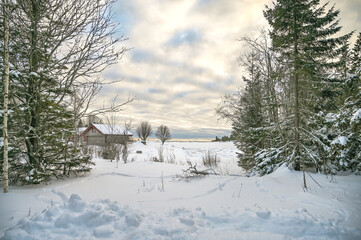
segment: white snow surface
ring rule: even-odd
[[[0,239],[32,240],[43,239],[175,239],[320,239],[361,239],[361,176],[352,175],[331,177],[319,174],[311,174],[315,181],[307,175],[308,191],[302,189],[302,173],[289,170],[285,165],[269,175],[246,177],[237,165],[236,149],[232,143],[167,142],[164,147],[165,163],[150,162],[151,157],[157,156],[160,142],[148,142],[146,146],[140,143],[133,144],[130,158],[134,161],[124,164],[96,158],[96,165],[90,174],[80,177],[53,181],[47,185],[27,186],[10,186],[9,194],[0,193]],[[214,170],[220,175],[212,175],[188,181],[180,180],[178,176],[187,168],[186,159],[197,164],[197,169],[202,169],[202,156],[207,149],[221,158],[220,166]]]
[[[348,141],[348,138],[344,136],[340,136],[338,137],[330,143],[332,144],[330,145],[337,145],[346,146]]]
[[[351,119],[351,123],[354,122],[360,122],[361,120],[361,109],[358,109],[353,115]]]
[[[81,128],[77,128],[76,131],[77,134],[80,135],[88,128],[86,127],[79,127]]]

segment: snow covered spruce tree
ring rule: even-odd
[[[356,42],[351,52],[350,57],[350,63],[351,67],[350,72],[351,74],[360,76],[361,66],[361,32],[359,32]]]
[[[216,110],[219,115],[232,123],[232,134],[236,147],[243,152],[238,154],[239,160],[239,164],[242,168],[263,174],[271,172],[281,163],[279,156],[287,144],[282,127],[284,119],[283,116],[287,113],[287,109],[281,109],[280,101],[287,96],[283,96],[278,89],[284,89],[284,84],[281,79],[285,72],[275,55],[270,48],[270,43],[267,35],[262,31],[259,37],[255,40],[248,38],[242,38],[243,45],[249,51],[238,59],[245,70],[246,75],[243,76],[243,81],[247,84],[244,88],[239,90],[234,94],[225,96]]]
[[[273,43],[269,46],[267,36],[253,40],[244,38],[251,53],[241,59],[248,76],[244,77],[247,86],[236,94],[224,97],[223,101],[217,111],[221,116],[231,120],[236,145],[244,153],[239,155],[239,165],[246,169],[263,174],[271,172],[283,163],[287,163],[289,167],[299,170],[311,167],[317,170],[324,170],[328,169],[336,155],[342,156],[335,152],[334,141],[340,134],[331,129],[338,128],[335,122],[329,122],[331,114],[336,114],[337,110],[341,109],[346,99],[352,100],[354,106],[348,115],[348,128],[353,131],[347,139],[351,141],[353,146],[359,145],[357,140],[357,114],[360,88],[354,84],[350,84],[349,69],[357,69],[356,63],[350,63],[351,59],[360,59],[355,57],[357,46],[349,53],[349,39],[352,33],[337,37],[332,37],[341,30],[337,18],[339,11],[332,8],[326,10],[327,4],[320,7],[317,0],[305,0],[297,1],[279,0],[274,3],[273,8],[267,7],[264,14],[270,25],[269,37]],[[352,74],[353,83],[357,74]]]
[[[231,121],[233,129],[232,135],[235,136],[235,143],[238,149],[242,150],[242,154],[239,154],[239,165],[248,170],[255,166],[255,162],[251,160],[257,151],[265,145],[264,132],[262,128],[265,124],[264,110],[262,96],[263,92],[262,83],[261,83],[259,71],[255,63],[257,59],[255,52],[246,55],[249,65],[247,69],[249,73],[248,77],[244,76],[242,81],[246,82],[246,87],[234,94],[225,96],[221,105],[217,110],[217,113],[223,117]],[[232,106],[238,106],[235,108]]]
[[[314,133],[318,126],[319,121],[314,116],[322,111],[329,111],[336,108],[334,105],[326,105],[336,98],[335,88],[340,84],[340,79],[333,76],[332,71],[336,69],[341,63],[341,49],[345,46],[352,33],[337,37],[331,37],[339,32],[341,28],[338,24],[337,16],[340,12],[332,7],[326,11],[327,4],[320,7],[318,0],[303,0],[297,1],[279,0],[274,3],[272,8],[266,7],[264,14],[271,27],[270,34],[272,41],[273,50],[286,60],[283,63],[290,73],[290,88],[292,112],[291,118],[292,140],[289,145],[290,150],[286,152],[284,157],[293,168],[297,170],[310,166],[316,166],[318,169],[323,161],[321,153],[328,150],[327,146],[324,142],[323,136],[316,136]]]
[[[327,170],[332,172],[350,170],[361,174],[361,58],[361,32],[354,46],[350,53],[350,58],[348,64],[348,74],[345,78],[340,87],[343,92],[343,94],[338,97],[340,104],[337,110],[329,113],[326,116],[326,125],[332,137],[331,140],[329,155],[329,162]]]
[[[36,183],[47,180],[51,176],[58,176],[90,170],[90,157],[82,154],[80,148],[72,143],[77,123],[78,117],[70,104],[75,95],[80,92],[79,85],[92,90],[95,83],[92,79],[97,79],[97,75],[108,66],[117,62],[126,49],[118,45],[124,37],[113,38],[117,25],[112,20],[112,12],[111,7],[113,0],[100,1],[96,0],[57,0],[53,1],[35,0],[25,0],[23,1],[11,1],[10,42],[10,81],[11,90],[9,106],[13,116],[9,129],[11,130],[10,141],[17,154],[10,158],[10,174],[12,182],[19,181]]]

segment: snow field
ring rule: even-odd
[[[34,240],[41,239],[162,239],[260,239],[264,237],[268,239],[357,239],[358,236],[346,229],[339,228],[335,222],[320,219],[310,213],[305,209],[298,209],[292,212],[284,211],[272,211],[258,208],[257,210],[251,209],[228,211],[216,214],[208,214],[199,207],[195,209],[177,208],[172,211],[166,211],[158,212],[135,209],[128,206],[121,207],[118,203],[107,200],[102,200],[88,203],[75,194],[72,194],[68,201],[61,205],[52,206],[30,218],[25,218],[21,220],[16,228],[7,231],[2,239]]]
[[[48,185],[11,187],[8,194],[0,193],[0,239],[167,239],[361,239],[361,177],[356,175],[329,177],[319,174],[311,174],[318,184],[308,177],[309,190],[304,192],[302,188],[302,173],[291,171],[284,166],[268,176],[242,177],[243,171],[236,166],[235,147],[230,143],[180,143],[170,142],[165,144],[164,153],[173,152],[176,160],[170,165],[165,157],[165,163],[150,162],[151,157],[158,157],[157,149],[160,143],[150,142],[145,146],[139,143],[133,144],[130,156],[133,161],[126,164],[112,162],[102,159],[95,159],[96,165],[90,174],[83,177],[53,181]],[[215,170],[223,174],[210,176],[186,182],[177,177],[188,167],[185,160],[190,160],[202,169],[202,156],[207,149],[221,158],[220,169]],[[143,151],[138,155],[136,151]]]

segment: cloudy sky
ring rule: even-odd
[[[128,105],[124,111],[119,114],[119,123],[131,119],[135,125],[142,121],[149,121],[155,129],[161,124],[169,126],[173,134],[173,138],[211,138],[230,134],[231,125],[219,120],[214,110],[223,95],[234,91],[242,85],[241,77],[242,71],[237,62],[237,58],[242,52],[242,44],[237,40],[244,36],[256,36],[263,27],[268,27],[262,12],[265,5],[272,2],[267,0],[119,0],[115,6],[116,14],[116,20],[120,22],[124,36],[129,38],[123,45],[131,49],[124,56],[120,63],[113,66],[103,73],[103,77],[110,80],[116,80],[123,79],[120,83],[104,88],[99,98],[99,102],[108,102],[117,94],[125,98],[129,95],[134,96],[138,99]],[[344,27],[343,32],[354,30],[360,31],[361,21],[361,1],[355,0],[337,1],[336,7],[341,10],[341,23]]]

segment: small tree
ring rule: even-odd
[[[152,128],[149,122],[148,121],[144,121],[140,123],[136,129],[136,132],[138,136],[142,141],[143,144],[146,144],[146,141],[148,137],[152,134]]]
[[[169,127],[165,126],[166,125],[162,125],[160,126],[159,126],[155,135],[156,135],[159,140],[161,140],[163,146],[166,140],[170,140],[171,139],[171,135]]]

